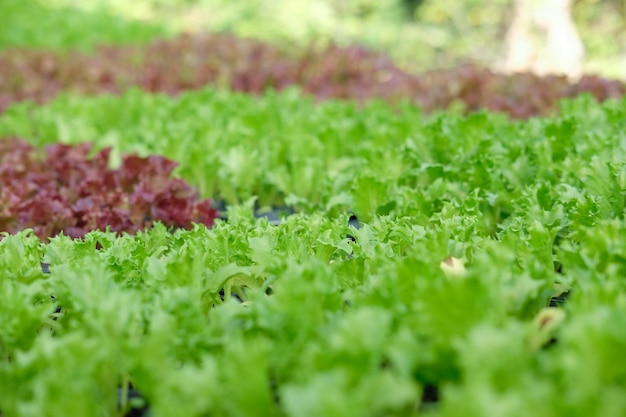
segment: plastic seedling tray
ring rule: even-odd
[[[128,389],[125,394],[122,388],[118,388],[117,393],[118,408],[122,409],[122,402],[124,395],[126,396],[126,400],[127,406],[130,406],[130,408],[124,415],[124,417],[146,417],[150,416],[149,406],[139,391],[132,388]]]

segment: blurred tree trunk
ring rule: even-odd
[[[504,69],[511,72],[522,71],[531,71],[542,74],[549,73],[560,73],[575,78],[581,75],[584,52],[584,48],[571,16],[573,0],[516,0],[513,19],[508,31],[506,39],[507,47],[507,54],[504,64]]]

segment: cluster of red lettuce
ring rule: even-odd
[[[14,233],[30,227],[43,240],[61,233],[76,238],[84,236],[87,232],[97,229],[131,233],[151,227],[153,222],[159,221],[172,228],[189,228],[194,223],[202,223],[210,227],[218,215],[210,200],[201,200],[197,191],[181,179],[169,178],[177,163],[160,156],[139,157],[135,155],[125,155],[119,169],[109,169],[109,149],[103,149],[90,158],[91,145],[86,143],[75,146],[57,144],[46,147],[45,152],[19,139],[3,139],[0,143],[0,231]]]
[[[554,112],[559,99],[589,92],[599,100],[624,96],[626,89],[622,82],[587,75],[576,83],[559,76],[541,77],[529,74],[503,75],[472,65],[417,74],[408,72],[396,66],[387,56],[357,46],[343,47],[332,45],[322,50],[312,48],[296,56],[260,42],[222,34],[184,35],[172,40],[160,40],[146,46],[102,47],[95,53],[12,50],[0,55],[0,112],[13,102],[28,99],[43,102],[63,91],[72,91],[81,93],[120,92],[130,87],[139,87],[147,91],[174,94],[190,89],[197,89],[209,84],[250,93],[260,93],[269,88],[279,90],[289,86],[298,86],[305,92],[321,99],[338,98],[362,101],[374,98],[394,103],[406,100],[418,105],[427,112],[459,104],[468,112],[484,109],[507,113],[517,119]]]

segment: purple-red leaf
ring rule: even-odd
[[[170,177],[177,163],[160,156],[139,157],[135,155],[123,156],[122,167],[116,171],[108,168],[110,149],[104,149],[89,157],[93,145],[85,143],[74,146],[59,144],[48,146],[43,153],[20,139],[7,139],[0,142],[0,231],[16,232],[31,227],[40,238],[46,239],[62,232],[74,238],[81,237],[90,230],[110,228],[111,231],[132,233],[150,226],[157,220],[171,228],[188,228],[195,222],[211,226],[218,213],[211,205],[211,200],[201,200],[197,191],[183,180]]]

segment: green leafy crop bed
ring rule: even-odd
[[[334,100],[316,104],[295,90],[255,97],[205,88],[173,98],[131,90],[118,97],[58,97],[43,108],[26,103],[11,106],[0,118],[0,137],[20,137],[36,144],[94,142],[94,151],[111,146],[112,165],[120,164],[121,152],[164,155],[180,163],[175,173],[199,189],[202,197],[226,201],[228,220],[216,220],[214,226],[171,231],[160,225],[131,237],[98,230],[77,241],[60,235],[44,245],[29,230],[0,240],[0,413],[4,416],[121,416],[144,400],[151,416],[445,416],[622,416],[626,414],[626,280],[626,100],[597,103],[587,95],[561,104],[559,116],[516,121],[484,112],[464,117],[443,113],[425,116],[409,105],[393,109],[375,101],[363,106]],[[253,217],[254,207],[290,206],[297,211],[277,225]],[[351,211],[360,219],[360,227],[348,225]],[[128,398],[137,391],[143,400]]]

